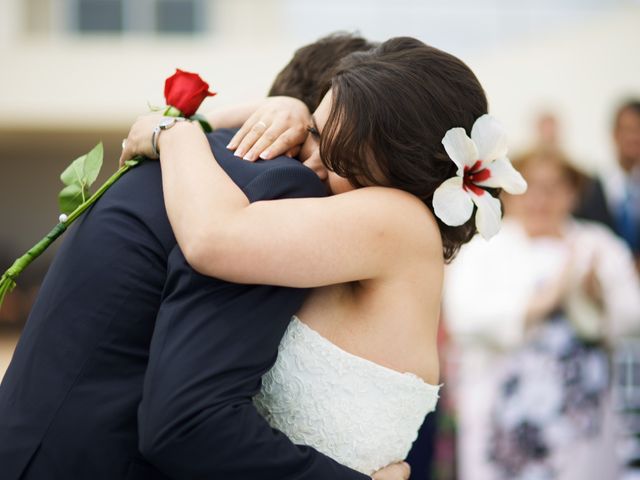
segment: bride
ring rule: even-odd
[[[495,123],[488,115],[485,93],[472,71],[457,58],[410,38],[395,38],[366,53],[353,54],[344,60],[325,97],[315,112],[299,159],[322,179],[331,195],[324,198],[274,200],[251,203],[215,161],[205,135],[196,125],[182,121],[158,137],[167,212],[179,244],[190,264],[199,272],[233,282],[313,288],[301,310],[294,316],[282,341],[277,362],[264,379],[262,391],[254,401],[271,424],[289,436],[294,442],[311,446],[353,469],[369,474],[386,465],[404,459],[426,414],[434,409],[438,398],[439,369],[436,340],[444,265],[477,232],[493,234],[501,217],[495,186],[517,193],[524,189],[524,181],[509,163]],[[159,117],[146,115],[133,124],[124,155],[143,154],[152,157],[151,132]]]

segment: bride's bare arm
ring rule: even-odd
[[[259,101],[248,102],[236,105],[221,107],[206,113],[205,116],[214,129],[231,128],[240,128],[261,106],[264,102],[264,100],[257,100]]]
[[[213,158],[208,142],[198,126],[183,122],[162,133],[159,140],[166,208],[177,239],[190,265],[202,273],[238,283],[254,283],[301,287],[311,287],[381,277],[397,268],[404,268],[403,259],[423,258],[425,250],[441,257],[437,226],[422,203],[408,194],[395,190],[378,187],[370,187],[322,199],[294,199],[267,201],[251,203]],[[129,138],[132,143],[136,142],[136,131],[148,132],[157,121],[143,118],[133,128]],[[423,228],[436,241],[426,243],[418,228]],[[411,249],[420,252],[417,257],[411,254]]]

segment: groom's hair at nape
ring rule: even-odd
[[[340,61],[346,56],[354,52],[371,50],[379,44],[368,41],[364,38],[354,34],[342,32],[336,32],[298,49],[291,60],[277,76],[267,96],[288,96],[297,98],[304,102],[311,112],[315,110],[330,87],[332,78]]]
[[[387,40],[371,51],[354,53],[343,59],[332,81],[332,106],[321,137],[320,149],[321,157],[327,168],[348,179],[353,186],[382,185],[404,190],[420,198],[433,213],[433,193],[444,181],[456,175],[457,167],[444,150],[442,139],[449,129],[462,126],[469,136],[474,122],[488,111],[487,99],[481,84],[468,66],[456,57],[408,36]],[[476,232],[475,214],[463,225],[454,227],[446,225],[434,214],[440,229],[445,260],[450,261],[464,243],[469,242]],[[498,196],[498,190],[490,190],[491,195]]]

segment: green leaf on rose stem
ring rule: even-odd
[[[99,142],[87,155],[84,164],[85,183],[87,188],[91,187],[97,178],[103,165],[103,159],[104,151],[102,142]]]
[[[64,188],[60,193],[58,197],[60,212],[68,215],[70,213],[74,211],[77,207],[83,203],[88,193],[87,189],[78,184],[73,184]]]
[[[64,185],[69,186],[74,185],[83,186],[84,170],[84,163],[86,159],[87,155],[86,154],[81,156],[76,159],[64,170],[60,176],[60,178]]]
[[[191,120],[199,122],[203,130],[207,133],[212,133],[213,129],[205,116],[201,114],[195,114],[190,117],[190,121]]]
[[[70,164],[62,173],[60,177],[61,181],[67,186],[75,185],[81,188],[83,192],[95,182],[103,163],[103,148],[102,143],[99,143],[88,153],[79,157]]]
[[[69,215],[84,202],[84,200],[88,195],[88,190],[87,188],[77,184],[71,184],[64,188],[58,196],[60,212]]]

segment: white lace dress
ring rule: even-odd
[[[405,459],[426,415],[435,409],[438,397],[439,386],[430,385],[411,373],[400,373],[344,351],[300,321],[294,316],[280,344],[278,360],[264,378],[262,390],[254,399],[256,407],[272,426],[286,434],[294,443],[311,446],[342,464],[367,475],[387,465]]]

